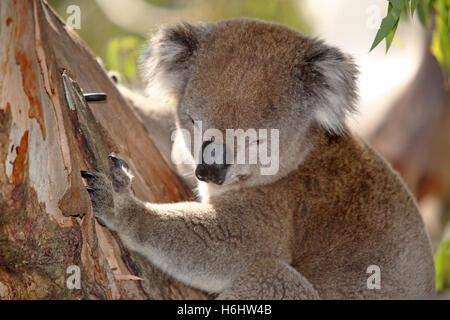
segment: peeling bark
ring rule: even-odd
[[[151,266],[142,256],[125,250],[115,235],[97,223],[93,215],[89,197],[79,171],[86,170],[107,172],[107,155],[113,152],[127,161],[135,175],[133,190],[140,199],[156,202],[175,202],[189,199],[193,196],[184,186],[174,171],[161,155],[131,107],[121,95],[93,55],[76,34],[69,29],[42,0],[22,1],[5,0],[0,2],[0,280],[0,299],[201,299],[208,298],[205,294],[180,284]],[[81,268],[81,289],[69,289],[66,284],[68,268],[71,264]],[[82,92],[107,92],[107,101],[87,104],[82,95]]]

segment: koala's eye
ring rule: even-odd
[[[194,124],[194,119],[190,116],[188,116],[190,121],[191,121],[192,124]]]

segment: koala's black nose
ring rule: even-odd
[[[211,182],[220,185],[225,181],[226,172],[228,165],[226,162],[226,146],[223,144],[216,144],[211,141],[207,141],[203,143],[201,153],[201,163],[198,164],[195,171],[195,174],[198,179],[205,182]]]

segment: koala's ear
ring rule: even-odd
[[[190,67],[193,63],[199,46],[199,42],[205,27],[203,26],[196,26],[186,23],[182,23],[174,26],[161,28],[150,41],[141,58],[141,70],[145,80],[147,81],[147,91],[154,89],[163,90],[177,98],[182,95],[189,76]]]
[[[304,84],[303,87],[307,96],[312,97],[311,106],[315,120],[323,127],[331,133],[339,134],[343,132],[345,127],[345,120],[347,115],[356,111],[356,105],[358,97],[356,80],[359,72],[351,57],[344,54],[336,48],[330,47],[318,41],[319,45],[312,50],[301,65],[302,69],[300,75]]]

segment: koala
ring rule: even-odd
[[[145,203],[135,197],[130,187],[132,175],[126,162],[111,154],[111,172],[83,172],[95,215],[99,222],[116,233],[127,248],[141,253],[152,264],[185,284],[217,295],[217,299],[378,299],[428,297],[434,294],[434,268],[431,247],[416,202],[400,177],[382,157],[346,127],[345,118],[357,109],[357,68],[349,56],[319,40],[277,24],[244,18],[196,25],[186,23],[164,27],[153,37],[143,58],[143,70],[151,88],[156,85],[177,99],[173,125],[193,135],[195,130],[203,133],[212,127],[224,137],[228,129],[248,130],[254,128],[278,129],[277,134],[251,140],[244,147],[230,146],[228,140],[215,136],[201,140],[200,159],[204,157],[207,148],[213,145],[218,153],[199,163],[195,162],[198,150],[192,150],[186,134],[178,135],[173,147],[184,149],[192,161],[184,166],[191,169],[200,201],[163,204]],[[254,149],[263,147],[278,154],[277,171],[262,175],[265,164],[218,160],[236,159],[236,150],[240,148],[249,153]]]

